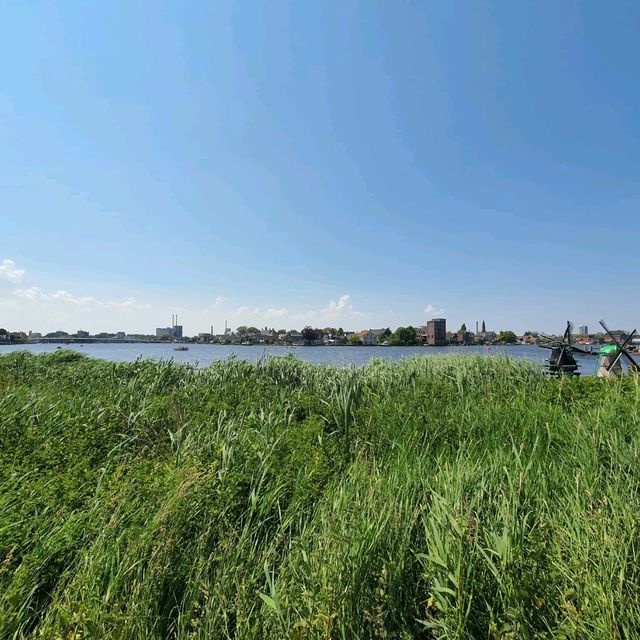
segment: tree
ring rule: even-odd
[[[509,344],[513,344],[517,342],[517,337],[515,333],[511,331],[501,331],[496,339],[500,343]]]
[[[465,332],[467,331],[466,324],[464,323],[460,326],[459,332]]]
[[[250,334],[256,334],[260,333],[259,329],[255,327],[252,326],[247,328],[247,333]]]
[[[354,334],[350,336],[348,341],[350,345],[358,345],[362,344],[362,340],[358,334]]]
[[[398,327],[394,333],[390,335],[388,340],[391,345],[396,346],[406,346],[415,345],[417,341],[415,329],[411,326],[407,327]]]
[[[236,334],[239,336],[243,336],[247,334],[248,332],[248,328],[245,326],[240,326],[236,328]]]
[[[308,346],[320,338],[319,331],[309,326],[306,326],[301,333],[303,340],[304,344]]]
[[[385,343],[383,342],[388,342],[389,338],[392,334],[390,328],[386,328],[377,338],[377,343],[380,344]]]

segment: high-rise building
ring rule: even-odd
[[[426,343],[431,346],[446,346],[446,319],[441,318],[427,321]]]
[[[580,325],[579,328],[579,334],[584,336],[588,336],[589,334],[587,325]]]

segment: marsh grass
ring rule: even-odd
[[[638,377],[615,381],[592,379],[547,379],[531,365],[497,357],[419,357],[392,364],[375,360],[362,369],[312,366],[291,358],[266,358],[254,365],[234,359],[202,370],[169,362],[107,363],[62,351],[38,357],[19,352],[0,357],[0,638],[577,638],[640,638],[640,459],[640,389]]]

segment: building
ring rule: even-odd
[[[427,321],[426,344],[432,346],[446,346],[446,319],[442,318],[435,319]]]
[[[475,333],[463,330],[459,330],[458,332],[452,334],[450,340],[451,344],[464,345],[470,345],[474,344],[475,340]]]
[[[589,334],[587,325],[580,325],[579,328],[579,335],[586,336],[590,335]]]
[[[378,337],[384,334],[386,330],[384,329],[370,329],[368,330],[364,330],[359,333],[361,340],[363,345],[368,346],[373,346],[377,345],[378,341]]]
[[[627,332],[623,330],[613,330],[608,333],[611,335],[605,335],[603,342],[607,343],[612,343],[613,341],[612,339],[616,340],[617,342],[621,344],[625,342],[628,336]]]
[[[181,339],[183,336],[183,329],[182,325],[175,325],[172,327],[156,328],[156,338],[166,338]]]
[[[177,325],[177,320],[178,316],[174,314],[172,317],[172,323],[171,327],[160,328],[156,328],[156,338],[182,339],[183,335],[183,329],[182,325]]]

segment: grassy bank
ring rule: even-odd
[[[393,364],[375,361],[363,369],[320,367],[285,358],[254,364],[232,360],[201,370],[166,362],[108,363],[61,351],[40,357],[17,352],[0,358],[0,638],[481,638],[640,638],[640,383],[637,378],[619,381],[546,379],[526,363],[487,357],[421,357]]]

